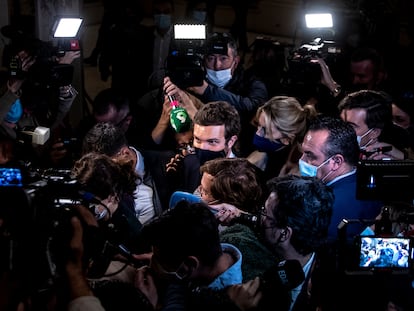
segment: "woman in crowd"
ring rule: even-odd
[[[257,130],[253,142],[256,148],[248,157],[249,160],[264,171],[264,177],[266,180],[281,175],[298,172],[297,165],[299,159],[301,155],[298,148],[305,132],[310,118],[314,117],[317,113],[314,107],[310,105],[306,105],[302,106],[296,98],[284,96],[275,96],[258,109],[256,114],[257,126]]]

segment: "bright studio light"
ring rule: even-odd
[[[78,18],[60,18],[57,22],[56,28],[54,33],[54,37],[57,38],[75,38],[77,35],[83,20],[84,19]]]
[[[329,28],[333,27],[333,25],[332,14],[328,13],[320,13],[314,14],[307,14],[305,15],[306,27],[309,28]]]
[[[206,38],[206,26],[203,24],[175,24],[174,27],[174,38],[177,39],[194,39],[205,40]]]

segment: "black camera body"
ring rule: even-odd
[[[206,29],[205,25],[194,25],[176,24],[174,27],[174,41],[167,60],[167,74],[170,78],[172,82],[182,89],[193,86],[201,86],[203,83],[205,74],[202,63],[204,54],[204,42],[206,35]]]
[[[313,62],[311,61],[318,57],[324,59],[328,66],[336,62],[336,58],[342,53],[342,49],[333,41],[324,41],[320,38],[316,38],[315,40],[309,43],[301,45],[298,49],[293,51],[287,58],[288,64],[288,79],[295,84],[317,84],[320,82],[322,73],[319,63]]]
[[[0,196],[2,200],[2,209],[0,209],[0,217],[5,224],[0,231],[5,227],[9,233],[9,238],[13,243],[0,240],[0,270],[10,269],[14,273],[21,273],[21,270],[31,266],[27,261],[27,253],[31,254],[31,261],[37,265],[35,271],[31,271],[35,287],[43,287],[52,288],[63,276],[65,264],[68,259],[69,244],[72,237],[72,227],[70,221],[73,216],[78,216],[75,206],[81,204],[89,209],[96,216],[95,209],[94,196],[83,191],[77,181],[71,177],[70,170],[60,169],[43,169],[25,168],[23,164],[21,168],[2,168],[0,179]],[[88,267],[88,277],[99,278],[103,276],[110,262],[116,254],[123,254],[128,260],[128,250],[117,244],[117,239],[114,232],[118,229],[100,222],[98,227],[89,226],[82,222],[82,217],[80,217],[83,228],[84,257],[85,267]]]
[[[58,64],[56,58],[61,57],[65,54],[65,49],[69,49],[71,47],[55,47],[50,43],[39,40],[35,40],[30,45],[20,47],[22,48],[12,47],[8,52],[9,61],[8,68],[10,77],[18,79],[26,79],[35,86],[47,89],[50,88],[64,86],[72,83],[74,71],[74,67],[69,64]],[[23,71],[21,59],[15,55],[20,50],[25,50],[35,61],[28,71]]]

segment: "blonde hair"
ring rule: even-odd
[[[259,118],[262,112],[265,120],[265,129],[272,137],[272,125],[281,132],[282,135],[289,140],[291,144],[296,141],[301,141],[307,129],[309,119],[315,117],[317,114],[315,107],[311,105],[306,105],[302,106],[296,98],[285,96],[274,96],[262,106],[258,108],[256,115],[257,121]]]

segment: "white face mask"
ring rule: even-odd
[[[230,81],[232,77],[231,70],[232,66],[228,69],[220,70],[216,71],[211,69],[206,69],[207,71],[207,77],[210,82],[219,87],[222,88]]]
[[[318,166],[313,165],[306,162],[301,159],[299,159],[299,169],[301,176],[303,176],[316,177],[318,169],[327,163],[332,159],[332,156],[323,162]],[[330,173],[327,174],[327,175],[322,178],[322,182],[323,181],[328,177]]]
[[[362,139],[370,133],[371,133],[373,129],[369,129],[368,131],[361,136],[357,136],[357,140],[361,150],[362,149],[363,149],[369,145],[373,140],[374,139],[370,139],[367,143],[362,146],[361,147],[361,143]]]

